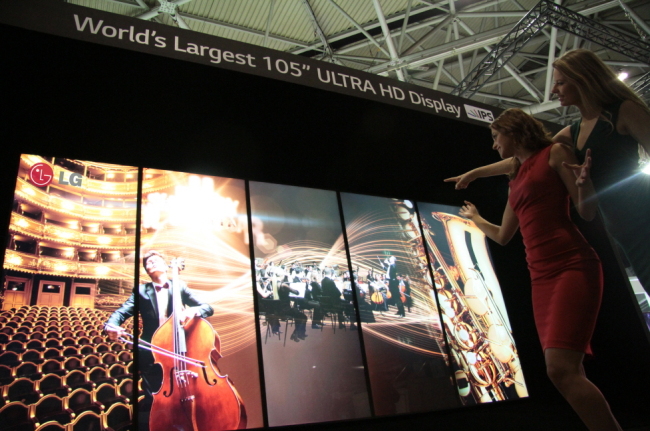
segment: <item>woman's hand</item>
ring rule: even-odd
[[[584,164],[569,164],[565,162],[562,162],[562,166],[572,171],[576,177],[576,181],[575,183],[577,187],[582,187],[590,178],[590,171],[592,162],[591,157],[591,151],[589,148],[586,153],[585,160]]]
[[[459,190],[467,188],[467,187],[471,181],[476,180],[471,170],[461,175],[445,179],[444,182],[455,182],[455,189]]]
[[[465,205],[462,206],[459,212],[460,215],[468,219],[472,220],[473,218],[474,217],[479,215],[479,213],[475,205],[468,201],[464,201]]]

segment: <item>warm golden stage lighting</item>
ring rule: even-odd
[[[61,207],[63,207],[63,208],[71,211],[75,209],[75,204],[67,200],[63,200],[63,199],[59,202]]]
[[[95,272],[99,275],[105,275],[109,273],[110,272],[110,268],[105,266],[99,266],[95,268]]]
[[[23,260],[20,256],[11,254],[13,255],[9,255],[7,259],[6,258],[6,262],[12,265],[20,266],[23,262]]]
[[[65,239],[69,239],[73,237],[75,235],[71,232],[69,232],[57,230],[56,232],[55,232],[57,236]]]
[[[26,228],[30,225],[29,224],[27,221],[23,219],[18,219],[15,224],[20,227],[25,228]]]
[[[54,266],[54,270],[58,271],[59,272],[67,272],[69,269],[68,265],[59,263]]]
[[[238,211],[239,201],[227,197],[223,197],[215,190],[213,178],[190,175],[185,184],[176,185],[173,194],[161,193],[151,193],[147,195],[147,202],[143,207],[143,227],[148,228],[161,229],[164,219],[166,224],[196,231],[219,231],[223,230],[238,231]]]

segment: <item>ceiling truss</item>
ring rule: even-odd
[[[521,50],[532,39],[536,36],[548,25],[552,25],[554,30],[561,29],[614,51],[621,53],[630,58],[650,65],[650,44],[639,38],[632,37],[558,5],[548,0],[541,0],[534,8],[530,10],[500,42],[491,50],[468,76],[453,89],[452,94],[470,98],[500,69],[508,66],[508,61]],[[555,46],[556,36],[552,33],[549,46]],[[551,52],[548,57],[550,70],[554,56]],[[550,89],[550,83],[547,79],[546,89]],[[546,94],[545,101],[549,100]]]

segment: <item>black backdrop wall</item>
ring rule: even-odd
[[[441,180],[495,160],[488,129],[387,105],[258,77],[1,26],[0,31],[2,67],[0,74],[2,157],[0,197],[0,229],[8,223],[19,153],[30,153],[165,169],[457,205],[465,199],[475,202],[489,220],[499,221],[507,196],[506,178],[483,179],[461,193]],[[429,429],[576,430],[583,426],[546,378],[542,354],[533,323],[528,275],[521,240],[516,237],[509,246],[491,248],[509,312],[530,394],[528,399],[454,410],[343,423],[331,423],[291,428],[352,430],[402,428]],[[585,365],[588,375],[600,386],[625,429],[649,426],[648,401],[650,348],[614,254],[598,222],[580,225],[605,262],[606,292],[594,343],[596,358]]]

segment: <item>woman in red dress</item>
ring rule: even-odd
[[[579,165],[571,149],[563,144],[554,144],[540,122],[517,108],[505,111],[491,126],[494,147],[502,158],[513,158],[509,199],[504,212],[501,226],[491,224],[481,217],[474,205],[466,201],[460,212],[462,216],[470,219],[490,238],[500,244],[507,244],[519,227],[525,244],[527,262],[531,274],[534,317],[544,353],[548,375],[556,387],[573,408],[590,430],[621,430],[607,403],[599,389],[585,377],[582,362],[585,354],[591,354],[590,341],[594,329],[602,295],[602,272],[599,258],[570,220],[569,203],[570,197],[582,219],[590,220],[595,216],[597,205],[589,172],[591,160],[588,153],[584,165]]]

